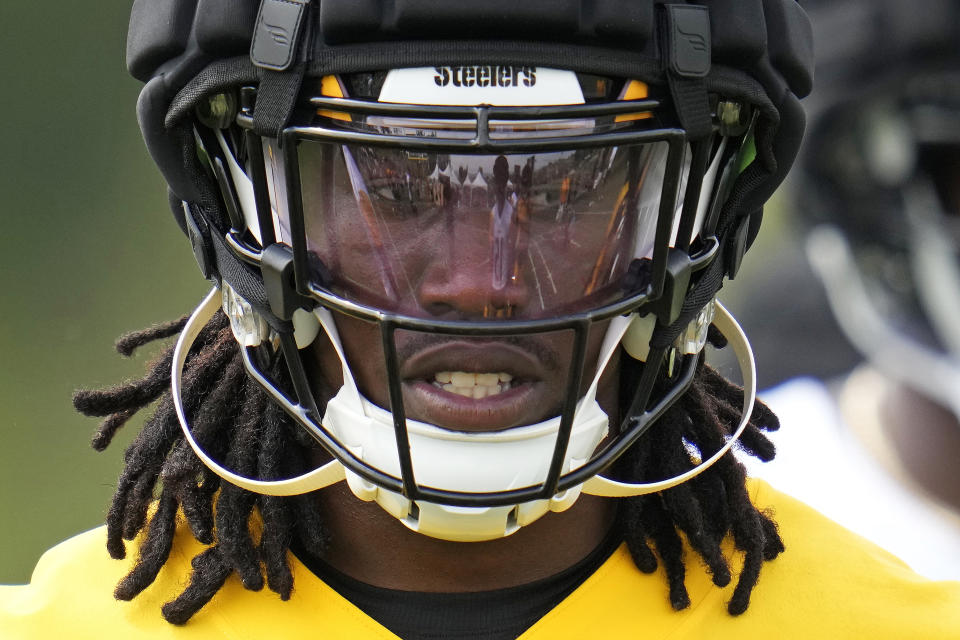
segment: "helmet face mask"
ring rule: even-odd
[[[156,67],[156,30],[131,22],[131,69],[141,78],[163,69],[144,90],[138,108],[146,142],[182,206],[176,207],[204,273],[218,284],[249,373],[335,460],[299,479],[271,483],[239,478],[193,447],[212,470],[244,488],[283,496],[313,490],[345,478],[356,496],[375,501],[416,531],[456,540],[501,538],[548,511],[568,509],[584,486],[598,495],[637,495],[670,487],[704,470],[731,447],[749,416],[722,449],[673,479],[615,487],[600,476],[690,386],[724,274],[734,274],[758,220],[750,221],[791,163],[803,128],[796,96],[809,91],[807,24],[795,2],[785,0],[749,17],[760,31],[790,26],[793,38],[771,38],[781,51],[755,50],[756,74],[734,68],[710,75],[710,52],[685,37],[743,29],[744,21],[718,5],[713,23],[704,7],[650,4],[650,11],[664,11],[667,21],[635,20],[624,56],[594,59],[604,38],[551,35],[543,48],[500,42],[382,44],[375,37],[356,48],[330,41],[313,6],[304,4],[286,56],[263,56],[270,31],[256,18],[251,60],[220,60],[221,22],[205,19],[192,25],[198,46]],[[209,299],[193,317],[178,346],[181,368],[198,325],[213,312]],[[636,383],[624,387],[618,379],[621,359],[638,359]],[[584,46],[564,71],[542,66]],[[733,348],[749,364],[749,347],[743,341]],[[326,4],[323,20],[339,14],[335,4]],[[179,412],[187,439],[194,446],[183,410]]]
[[[356,385],[365,413],[386,410],[409,432],[411,419],[458,433],[498,432],[556,422],[556,433],[531,468],[540,469],[535,480],[496,487],[482,483],[484,491],[453,490],[466,505],[497,502],[516,489],[534,490],[542,502],[566,489],[558,477],[587,461],[601,438],[621,430],[614,369],[598,383],[625,325],[602,354],[610,319],[634,312],[658,297],[684,210],[700,219],[687,224],[706,266],[717,246],[699,235],[707,207],[682,207],[691,159],[683,129],[661,125],[666,107],[659,100],[613,101],[554,107],[461,107],[412,106],[308,96],[298,113],[310,126],[290,125],[278,139],[230,134],[263,151],[263,169],[248,162],[247,172],[270,193],[271,226],[233,235],[247,256],[255,256],[272,231],[292,271],[287,293],[331,314],[337,333],[292,356],[305,360],[298,395],[309,389],[314,398],[291,398],[291,405],[318,407],[308,426],[311,433],[350,440],[322,409],[329,398],[315,391]],[[579,435],[576,413],[590,414],[599,390],[613,425],[593,419],[592,435]],[[706,140],[716,165],[726,162],[738,145]],[[221,134],[211,153],[252,158],[257,151],[234,152]],[[585,442],[574,456],[561,432],[568,430]],[[394,473],[394,480],[424,477],[413,459],[409,473]],[[716,171],[702,181],[705,200],[713,191]],[[241,108],[236,121],[249,128],[252,117]],[[364,474],[366,461],[358,454],[358,465],[349,472]],[[449,492],[453,469],[446,484],[425,487]],[[255,93],[249,88],[240,102],[250,104]],[[408,495],[421,489],[414,485],[403,488]],[[263,219],[247,211],[244,219]],[[212,142],[209,132],[197,136]]]
[[[413,328],[441,327],[447,319],[482,324],[484,320],[556,320],[568,315],[613,316],[660,294],[668,247],[665,240],[677,237],[691,155],[682,129],[631,126],[648,119],[659,101],[556,107],[547,118],[543,108],[476,108],[386,105],[340,99],[337,113],[323,108],[330,98],[313,98],[326,122],[316,126],[290,126],[279,139],[263,138],[264,167],[249,159],[247,172],[260,193],[269,193],[269,225],[260,224],[263,213],[248,201],[244,217],[254,243],[245,243],[238,229],[231,236],[249,255],[278,240],[293,251],[297,293],[375,322],[384,312],[402,318]],[[466,287],[479,296],[469,309],[442,308],[419,290],[432,269],[456,276],[469,265],[485,273],[480,286]],[[233,151],[220,135],[213,152],[253,157],[246,149]],[[717,160],[728,160],[735,148],[711,143]],[[702,248],[710,244],[700,237],[701,213],[692,234]],[[398,133],[396,109],[405,109],[403,133]],[[497,125],[498,110],[506,117],[529,119]],[[251,127],[252,117],[242,110],[237,121]],[[704,200],[709,199],[713,175],[703,184]],[[511,130],[505,139],[495,140],[494,129]],[[378,122],[376,133],[370,124],[355,126],[353,119]],[[360,107],[359,113],[347,116],[348,109]]]

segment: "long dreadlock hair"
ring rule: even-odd
[[[276,497],[250,493],[218,478],[196,457],[182,435],[169,389],[173,347],[166,348],[149,366],[143,379],[105,389],[76,392],[73,405],[85,415],[105,417],[91,442],[96,451],[105,449],[119,429],[136,413],[160,398],[156,409],[125,453],[125,462],[107,517],[107,550],[114,559],[125,558],[125,543],[146,529],[135,566],[116,587],[115,598],[130,601],[154,581],[171,552],[178,510],[182,511],[195,539],[210,546],[193,559],[189,584],[178,597],[162,606],[162,617],[174,624],[183,624],[215,595],[234,571],[248,590],[260,590],[265,584],[286,601],[294,585],[286,554],[294,538],[310,553],[323,555],[328,537],[321,515],[308,495]],[[729,585],[732,573],[719,545],[728,533],[746,558],[727,611],[734,616],[746,611],[763,562],[774,558],[785,549],[770,515],[756,510],[747,493],[744,468],[729,452],[712,467],[690,481],[664,492],[620,500],[617,524],[639,570],[651,574],[662,561],[668,582],[670,603],[677,611],[689,606],[681,532],[706,565],[716,586]],[[195,438],[204,449],[240,473],[270,480],[302,474],[310,468],[306,454],[313,441],[245,373],[240,353],[225,316],[219,311],[201,332],[185,366],[182,396]],[[696,464],[691,448],[705,457],[720,449],[740,419],[741,390],[700,361],[690,390],[616,463],[616,476],[638,482],[678,475]],[[778,429],[778,421],[769,409],[758,402],[739,444],[748,453],[765,461],[774,458],[774,447],[762,432]],[[185,318],[120,337],[116,349],[127,357],[143,345],[178,334],[187,322]],[[640,365],[626,357],[620,384],[628,389]],[[256,508],[262,520],[260,540],[255,544],[248,524]],[[285,380],[282,361],[274,364],[275,379]],[[711,343],[723,347],[722,335],[711,331]],[[149,506],[156,500],[155,511],[148,521]]]

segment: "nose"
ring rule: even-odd
[[[488,263],[479,267],[475,264],[467,264],[431,267],[420,288],[420,304],[425,311],[439,318],[485,319],[510,318],[521,314],[529,298],[528,289],[519,275],[514,276],[501,288],[494,287]]]
[[[433,316],[443,319],[488,319],[517,317],[527,306],[531,295],[523,274],[528,258],[516,237],[506,239],[492,230],[484,217],[472,216],[474,221],[458,221],[448,227],[448,235],[444,240],[446,247],[435,254],[437,258],[426,267],[417,292],[421,308]]]

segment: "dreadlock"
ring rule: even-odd
[[[114,559],[126,557],[125,543],[146,529],[133,570],[116,586],[115,598],[130,600],[152,584],[170,554],[179,509],[197,541],[211,546],[193,558],[189,584],[177,598],[161,607],[165,620],[182,625],[214,596],[234,571],[248,590],[261,590],[265,584],[286,601],[294,584],[286,553],[295,538],[310,554],[323,555],[329,537],[321,516],[307,495],[282,498],[251,493],[222,481],[195,456],[182,435],[168,387],[174,347],[168,347],[148,365],[147,375],[140,380],[106,389],[76,392],[73,405],[83,414],[105,418],[91,442],[96,450],[105,450],[118,430],[136,413],[159,399],[156,410],[126,451],[124,465],[107,516],[107,550]],[[621,500],[617,524],[639,570],[650,573],[662,562],[666,571],[671,605],[678,610],[688,607],[682,534],[706,565],[716,586],[727,586],[732,574],[719,545],[728,533],[746,558],[727,611],[736,616],[746,610],[763,561],[775,558],[784,548],[772,519],[752,506],[745,486],[745,468],[729,453],[697,478],[665,492]],[[270,480],[302,474],[310,468],[306,455],[311,441],[244,371],[240,352],[223,312],[218,312],[200,333],[185,365],[182,389],[184,407],[199,445],[240,473]],[[720,448],[739,420],[742,391],[700,361],[691,388],[617,464],[616,475],[635,481],[650,481],[682,473]],[[761,431],[777,429],[777,418],[759,402],[739,443],[746,452],[766,461],[774,457],[773,445]],[[180,333],[187,319],[182,319],[126,335],[117,341],[118,352],[127,356],[146,344]],[[249,522],[256,509],[262,522],[258,541],[251,536]],[[635,378],[635,365],[628,358],[620,384]],[[283,362],[273,364],[274,379],[286,381]],[[722,337],[712,331],[711,342],[722,347]]]
[[[690,605],[685,583],[685,568],[681,532],[705,564],[715,585],[723,587],[731,582],[731,571],[719,545],[729,532],[737,549],[744,552],[744,563],[727,610],[733,616],[746,611],[763,562],[777,557],[785,548],[770,514],[759,511],[751,502],[745,483],[746,469],[730,452],[712,466],[689,481],[662,492],[622,499],[618,513],[623,537],[638,569],[650,573],[656,569],[658,554],[667,576],[671,606],[678,611]],[[704,363],[701,358],[690,388],[660,419],[652,429],[617,462],[615,473],[631,482],[648,482],[682,474],[723,447],[725,435],[731,434],[740,420],[743,391]],[[779,421],[769,408],[757,401],[746,428],[737,443],[741,449],[765,462],[774,459],[775,447],[763,432],[779,429]],[[627,385],[638,376],[639,364],[626,358],[621,385]],[[725,347],[726,340],[711,326],[708,339],[715,347]],[[652,540],[656,555],[649,545]]]

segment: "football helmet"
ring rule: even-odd
[[[808,255],[826,290],[835,316],[850,341],[880,372],[960,415],[960,190],[960,52],[956,45],[960,32],[960,8],[951,1],[930,1],[919,13],[896,1],[868,2],[808,2],[821,46],[817,56],[818,87],[807,104],[814,122],[803,153],[797,191],[804,216],[818,225],[809,236]]]
[[[169,184],[173,212],[190,240],[201,270],[217,287],[191,318],[176,348],[172,390],[186,438],[210,469],[246,490],[277,495],[304,493],[345,479],[355,496],[376,502],[414,531],[449,540],[488,540],[508,535],[551,510],[568,509],[583,491],[609,497],[665,490],[700,473],[729,450],[747,423],[753,403],[753,364],[748,343],[714,297],[725,276],[733,277],[760,221],[762,205],[782,180],[796,155],[805,122],[798,99],[810,91],[812,52],[809,22],[794,0],[729,0],[687,4],[645,2],[545,3],[323,0],[136,0],[128,43],[128,67],[146,83],[137,108],[145,142]],[[229,318],[249,373],[327,453],[314,472],[286,480],[247,479],[225,468],[195,442],[179,395],[180,373],[199,329],[221,306]],[[738,430],[715,452],[704,451],[688,473],[638,485],[601,476],[689,386],[711,323],[730,338],[745,374],[744,414]],[[621,352],[645,364],[623,415],[609,416],[597,397],[601,379]],[[269,373],[278,361],[287,368],[281,376]]]

